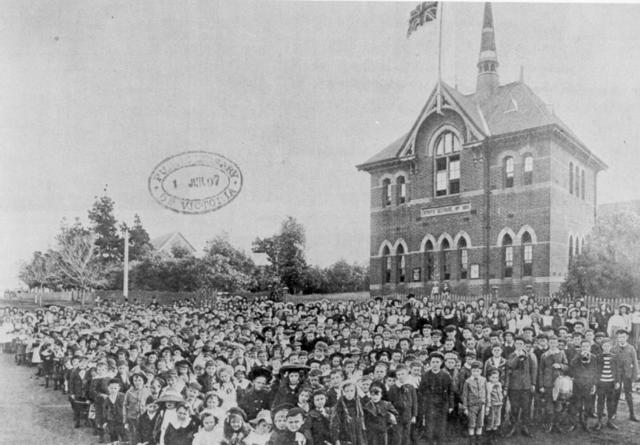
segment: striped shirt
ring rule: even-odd
[[[600,382],[614,382],[614,378],[611,365],[612,355],[610,354],[603,354],[602,359],[603,363],[602,370],[600,377]]]

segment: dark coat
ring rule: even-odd
[[[185,427],[181,428],[177,428],[172,424],[170,422],[165,431],[164,439],[165,445],[191,445],[193,441],[194,434],[198,431],[198,426],[193,420]]]
[[[309,413],[305,421],[304,429],[308,431],[313,441],[313,445],[325,445],[325,441],[331,443],[330,421],[329,414],[325,415],[314,409],[309,412]]]
[[[270,410],[272,393],[268,390],[257,391],[253,387],[245,392],[238,392],[238,406],[244,410],[249,420],[254,419],[261,410]]]
[[[110,424],[119,425],[124,423],[124,394],[118,393],[116,397],[115,402],[112,402],[108,396],[104,399],[103,406],[103,410],[104,420]]]
[[[137,420],[138,432],[137,442],[147,442],[147,445],[154,445],[157,443],[154,436],[154,429],[156,421],[159,416],[158,412],[150,419],[146,412],[139,415]]]
[[[410,422],[412,418],[417,418],[417,397],[415,388],[409,384],[405,384],[400,387],[395,385],[390,388],[388,392],[388,399],[398,412],[398,416],[397,419],[398,423],[406,424]]]
[[[350,402],[341,397],[338,401],[332,415],[330,423],[330,427],[333,437],[333,442],[340,441],[341,443],[346,442],[350,442],[354,445],[365,445],[366,441],[365,434],[364,414],[358,397]]]
[[[397,422],[398,412],[392,403],[384,400],[382,400],[376,404],[370,398],[363,404],[363,409],[365,416],[365,425],[369,434],[374,433],[386,433],[388,429],[392,427],[395,423],[390,421],[393,414]]]

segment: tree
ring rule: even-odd
[[[35,251],[30,262],[22,264],[19,273],[19,278],[31,289],[37,288],[41,289],[47,287],[49,275],[47,259],[40,251]]]
[[[229,241],[226,234],[221,234],[207,242],[203,262],[207,270],[205,281],[207,286],[220,291],[232,292],[242,290],[247,290],[254,287],[256,283],[255,272],[256,267],[252,259],[244,252],[233,247]]]
[[[118,234],[117,221],[113,213],[114,209],[114,202],[109,196],[105,195],[101,197],[96,197],[93,205],[88,214],[91,229],[96,235],[95,243],[97,248],[97,255],[100,261],[103,265],[121,261],[123,256],[123,238]]]
[[[129,230],[129,261],[135,261],[140,260],[148,256],[152,252],[153,248],[150,242],[149,234],[143,226],[140,218],[138,214],[135,214],[133,225],[129,228],[124,222],[121,226],[121,230]]]
[[[99,263],[97,254],[98,250],[96,242],[98,236],[82,226],[77,219],[74,224],[70,226],[63,222],[60,234],[56,237],[59,248],[55,251],[57,268],[64,277],[66,281],[76,288],[83,290],[100,287],[105,282],[101,267]]]
[[[599,218],[588,238],[583,252],[571,259],[566,280],[562,286],[562,291],[573,296],[593,295],[607,297],[634,298],[640,291],[640,221],[640,216],[632,213],[618,213]]]
[[[283,222],[279,233],[268,238],[263,239],[257,238],[253,244],[253,252],[266,254],[272,270],[277,277],[278,276],[282,284],[288,288],[289,292],[293,294],[302,290],[304,283],[304,277],[307,266],[304,254],[305,240],[305,228],[292,217],[287,217]]]

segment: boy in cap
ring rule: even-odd
[[[471,365],[471,375],[465,382],[463,387],[461,400],[464,412],[468,420],[469,444],[480,443],[484,422],[485,408],[487,400],[486,379],[481,375],[482,371],[482,363],[478,361],[474,361]]]
[[[617,403],[615,392],[620,388],[620,376],[618,368],[618,363],[615,357],[611,352],[612,346],[611,340],[606,336],[601,343],[602,353],[597,360],[597,380],[596,384],[597,404],[597,411],[598,423],[595,429],[600,430],[603,426],[604,413],[605,403],[607,408],[607,417],[606,426],[612,429],[619,429],[613,422],[613,416],[615,412],[615,403]]]
[[[418,402],[420,423],[426,427],[426,435],[429,442],[435,445],[445,440],[445,431],[448,413],[452,412],[453,408],[453,399],[452,380],[448,373],[442,371],[441,367],[445,357],[437,351],[430,354],[430,369],[425,372],[418,390]]]
[[[411,429],[416,423],[417,417],[417,397],[415,388],[409,382],[409,377],[408,370],[404,364],[400,364],[395,371],[396,373],[397,383],[388,390],[388,398],[398,412],[396,430],[396,438],[395,442],[399,445],[410,445]]]
[[[124,395],[120,391],[121,385],[119,380],[114,378],[109,381],[108,388],[108,394],[104,401],[103,408],[103,418],[104,422],[102,426],[110,442],[123,440],[125,439],[124,414]],[[105,438],[101,436],[101,442]]]
[[[624,392],[626,402],[628,406],[629,414],[629,421],[638,422],[634,412],[633,398],[632,393],[632,383],[638,379],[639,373],[637,353],[634,347],[628,343],[629,332],[624,329],[619,329],[616,334],[617,338],[617,344],[613,347],[611,351],[618,363],[621,384],[616,393],[616,401],[614,407],[614,419],[621,392]]]
[[[363,407],[368,445],[387,445],[389,437],[390,430],[397,424],[398,412],[391,402],[382,400],[382,387],[378,384],[373,384],[370,389],[369,399],[364,402]]]

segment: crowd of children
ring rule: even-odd
[[[467,303],[418,299],[410,295],[404,301],[376,299],[364,302],[316,301],[296,304],[227,296],[201,308],[188,301],[169,305],[104,302],[87,310],[52,306],[34,311],[4,308],[1,329],[12,339],[4,349],[15,353],[17,364],[35,364],[46,384],[67,393],[76,428],[90,427],[102,442],[127,442],[132,445],[406,445],[460,440],[493,442],[518,433],[531,437],[536,430],[567,433],[579,428],[589,433],[604,428],[617,429],[617,406],[623,394],[631,421],[636,421],[632,386],[639,376],[637,354],[640,334],[640,309],[622,305],[615,314],[607,306],[587,309],[579,299],[566,308],[557,300],[545,307],[524,296],[517,303],[476,301]]]

